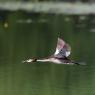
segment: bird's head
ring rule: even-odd
[[[26,61],[26,63],[35,62],[38,60],[35,58],[31,59],[29,59],[21,62],[25,63]]]

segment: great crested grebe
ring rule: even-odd
[[[57,45],[55,53],[51,56],[47,58],[39,59],[33,58],[35,59],[30,59],[23,61],[23,63],[26,62],[28,63],[33,62],[52,62],[56,64],[72,64],[83,65],[85,64],[81,64],[73,61],[68,58],[68,56],[69,56],[71,52],[71,48],[69,44],[68,44],[60,38],[58,38]]]

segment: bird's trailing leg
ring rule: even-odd
[[[86,63],[84,62],[74,62],[74,64],[79,65],[86,65]]]

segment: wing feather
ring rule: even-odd
[[[58,38],[56,50],[54,54],[55,57],[64,58],[64,57],[68,57],[69,56],[71,52],[71,48],[69,44],[68,44],[60,38]]]

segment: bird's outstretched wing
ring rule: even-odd
[[[56,50],[54,54],[55,57],[61,58],[68,57],[70,55],[71,51],[71,47],[68,45],[70,44],[68,44],[64,41],[62,39],[58,38]]]

